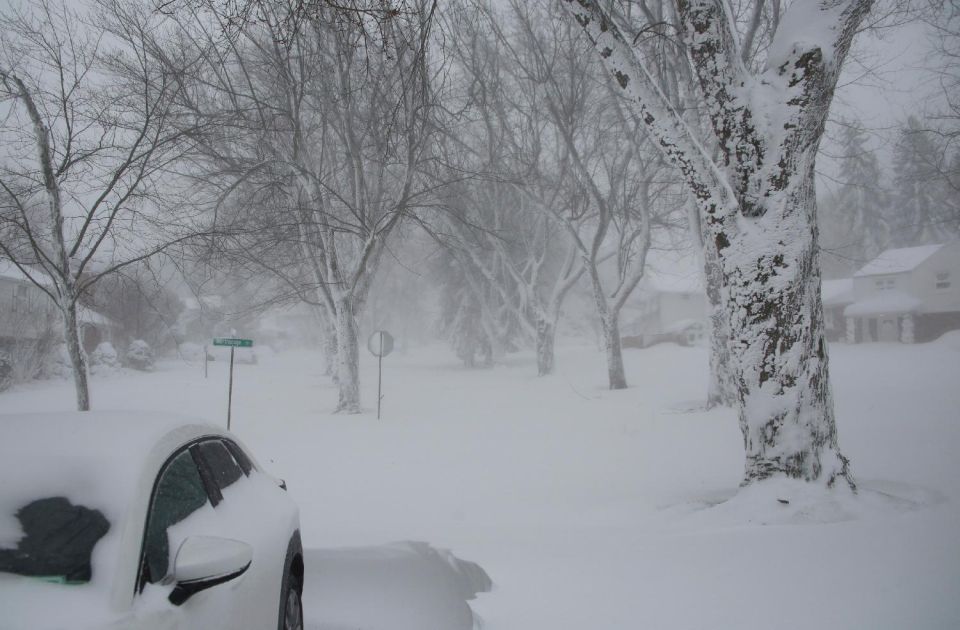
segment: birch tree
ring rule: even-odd
[[[619,320],[621,311],[643,276],[654,227],[667,225],[663,218],[672,212],[667,194],[671,186],[660,156],[643,140],[635,139],[639,124],[623,110],[620,95],[610,92],[606,77],[597,77],[598,62],[586,54],[590,43],[571,25],[539,10],[537,6],[511,0],[511,14],[517,26],[514,35],[501,30],[501,37],[512,52],[512,71],[518,75],[532,110],[543,109],[561,159],[569,162],[571,175],[581,184],[587,202],[579,213],[556,207],[546,208],[569,233],[591,288],[606,355],[609,387],[618,390],[627,386],[622,354]]]
[[[79,16],[65,6],[43,1],[28,12],[11,11],[0,16],[3,33],[0,61],[0,98],[7,109],[0,128],[4,143],[0,180],[5,200],[0,216],[4,228],[0,251],[25,273],[56,305],[62,319],[63,335],[73,370],[77,409],[84,411],[91,409],[87,367],[78,329],[78,308],[81,296],[102,277],[151,256],[183,238],[160,226],[174,224],[167,215],[162,221],[154,184],[173,156],[180,134],[169,124],[169,108],[177,89],[174,80],[144,54],[144,36],[149,16],[126,4],[104,2],[100,5],[97,24],[84,25]]]
[[[278,226],[294,230],[284,244],[295,247],[308,278],[325,339],[336,344],[338,397],[337,412],[360,413],[358,321],[390,235],[417,205],[431,199],[435,185],[422,176],[432,152],[434,105],[427,60],[434,3],[414,1],[395,11],[392,3],[354,3],[365,10],[345,10],[319,3],[303,14],[292,14],[290,6],[266,1],[249,3],[255,19],[225,22],[217,1],[174,9],[169,18],[198,61],[177,71],[191,87],[180,104],[190,117],[205,121],[206,133],[196,136],[194,153],[206,180],[220,184],[217,207],[266,203]],[[181,60],[166,56],[173,67]]]
[[[720,154],[715,160],[652,80],[647,58],[636,55],[609,13],[594,0],[563,0],[564,7],[591,39],[606,68],[666,157],[678,168],[695,200],[705,228],[705,246],[716,254],[723,276],[722,291],[731,333],[730,349],[745,448],[745,483],[780,476],[834,485],[839,481],[855,488],[848,460],[839,450],[829,378],[820,289],[814,181],[815,158],[840,71],[858,26],[870,10],[871,0],[796,0],[780,18],[767,51],[765,63],[756,71],[743,62],[743,42],[734,30],[729,5],[718,0],[679,0],[678,5],[686,47]]]
[[[456,126],[456,138],[450,138],[449,161],[456,161],[459,171],[475,173],[477,177],[462,187],[454,203],[458,208],[446,222],[465,277],[476,273],[469,286],[484,284],[494,288],[499,306],[514,311],[506,321],[520,322],[522,338],[533,339],[540,377],[554,372],[556,331],[564,300],[585,269],[569,231],[556,217],[571,214],[583,217],[581,187],[571,183],[571,165],[563,145],[549,129],[549,121],[540,98],[523,79],[507,69],[511,62],[499,40],[499,16],[470,2],[456,5],[446,13],[452,41],[450,47],[466,122]],[[487,336],[495,346],[502,335]]]

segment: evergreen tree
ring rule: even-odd
[[[891,244],[899,246],[911,246],[944,242],[958,235],[956,215],[951,209],[956,205],[950,193],[950,187],[939,166],[942,160],[941,152],[929,133],[916,118],[910,117],[900,135],[894,160],[894,199],[889,220],[891,231]]]
[[[836,202],[839,215],[839,226],[844,234],[846,242],[850,243],[848,254],[851,258],[866,260],[873,258],[884,249],[889,237],[886,222],[888,203],[888,193],[882,188],[883,174],[874,150],[868,147],[868,137],[862,127],[851,121],[844,121],[841,133],[842,156],[839,178],[842,183],[838,191]]]

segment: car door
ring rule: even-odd
[[[175,628],[179,630],[258,629],[276,626],[279,591],[279,579],[270,568],[273,559],[269,547],[260,540],[269,537],[242,523],[252,508],[244,505],[245,494],[241,482],[248,480],[248,473],[236,461],[219,439],[207,439],[190,444],[171,457],[158,475],[146,521],[135,614],[144,627]],[[192,595],[183,603],[176,605],[167,600],[175,585],[173,575],[177,552],[187,538],[204,536],[231,539],[246,543],[253,548],[253,558],[247,570],[240,576]]]
[[[205,482],[197,465],[197,453],[187,446],[173,454],[162,467],[154,484],[143,536],[136,590],[137,594],[133,611],[138,625],[147,628],[157,627],[183,629],[193,627],[180,609],[166,599],[172,589],[173,565],[181,538],[172,534],[186,523],[188,531],[199,521],[210,521],[214,516],[209,481]]]
[[[283,493],[268,477],[256,471],[237,446],[222,438],[203,440],[196,447],[201,463],[219,490],[220,499],[215,507],[217,531],[216,535],[244,542],[253,547],[253,557],[249,570],[232,584],[221,593],[211,592],[202,602],[231,598],[229,604],[234,621],[230,628],[268,628],[276,626],[285,557],[289,535],[280,516],[287,513],[277,503]],[[184,607],[191,607],[191,602],[187,602]]]

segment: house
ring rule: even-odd
[[[62,340],[62,324],[55,305],[48,295],[31,281],[25,273],[9,261],[0,261],[0,350],[12,350],[19,344],[40,342],[51,335]],[[100,342],[113,340],[116,325],[107,317],[82,305],[77,310],[83,348],[89,353],[93,351]],[[47,278],[34,275],[39,281],[44,282]]]
[[[946,244],[893,249],[886,250],[855,273],[852,280],[853,300],[842,309],[846,322],[846,340],[851,343],[876,341],[912,343],[930,341],[950,330],[960,329],[960,241]]]
[[[854,302],[853,281],[852,277],[842,279],[822,281],[822,298],[826,336],[829,341],[841,341],[846,340],[846,320],[844,314],[845,308]]]
[[[11,350],[15,344],[26,342],[35,342],[48,334],[55,322],[53,306],[48,296],[39,288],[31,282],[25,273],[8,261],[0,261],[0,349]]]
[[[696,257],[690,256],[667,264],[651,265],[635,291],[635,298],[625,307],[621,317],[621,336],[624,347],[645,347],[658,343],[670,341],[683,345],[699,345],[705,342],[707,334],[707,307],[702,272],[699,268]]]

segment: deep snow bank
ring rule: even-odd
[[[383,546],[339,549],[309,549],[305,551],[305,613],[308,630],[470,630],[478,625],[468,602],[480,592],[489,591],[493,583],[479,564],[459,559],[449,551],[436,549],[424,542],[402,542]]]

